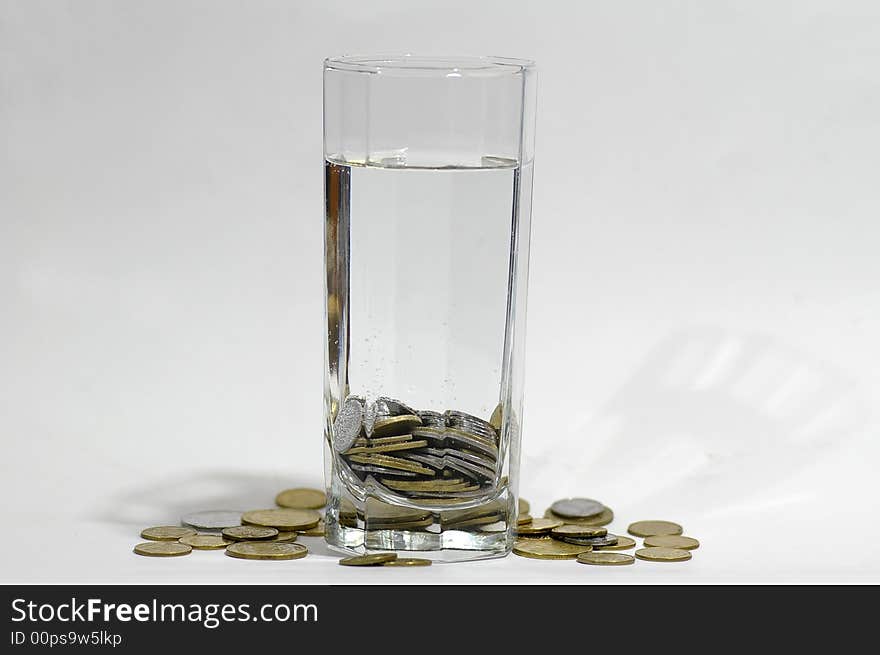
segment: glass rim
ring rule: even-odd
[[[516,75],[535,68],[535,60],[494,56],[451,56],[417,55],[406,53],[401,54],[346,55],[326,58],[324,62],[324,70],[371,74],[384,74],[421,75],[443,77],[477,77],[507,75]]]

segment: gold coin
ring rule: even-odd
[[[140,534],[141,538],[156,541],[176,541],[182,537],[198,534],[195,529],[177,526],[156,526],[144,529]]]
[[[364,529],[369,531],[382,530],[420,530],[431,526],[434,522],[433,517],[429,516],[423,519],[403,522],[399,521],[393,521],[391,522],[369,518],[365,522]]]
[[[517,517],[517,526],[522,526],[530,524],[533,522],[533,517],[527,514],[519,514]]]
[[[628,537],[620,535],[617,535],[617,543],[613,545],[594,547],[595,550],[604,551],[609,551],[624,550],[632,548],[636,545],[636,541]]]
[[[422,420],[417,416],[407,414],[375,420],[370,437],[383,437],[410,433],[414,429],[422,425]]]
[[[635,552],[635,556],[640,559],[648,561],[669,562],[676,562],[690,560],[692,556],[689,551],[675,548],[653,547],[639,549]]]
[[[374,446],[386,444],[392,444],[406,442],[412,440],[412,434],[406,434],[404,435],[396,435],[387,437],[375,438],[360,438],[356,439],[352,446],[355,447]]]
[[[136,545],[133,549],[135,553],[143,556],[156,557],[169,557],[187,555],[192,552],[192,547],[183,543],[167,541],[150,541]]]
[[[390,489],[397,491],[424,491],[431,492],[460,490],[460,488],[468,486],[469,483],[460,478],[433,479],[427,480],[399,480],[382,478],[381,482]]]
[[[412,434],[404,434],[402,435],[396,435],[385,437],[371,437],[367,439],[359,439],[355,445],[378,445],[404,442],[412,440]]]
[[[352,501],[346,498],[341,498],[338,511],[340,517],[351,518],[356,518],[357,509]]]
[[[681,526],[673,522],[657,520],[650,520],[635,522],[629,525],[628,531],[631,535],[639,537],[646,537],[662,535],[681,535],[683,531]]]
[[[556,537],[603,537],[607,535],[607,529],[599,526],[589,526],[581,525],[565,524],[551,530],[551,536]]]
[[[339,560],[339,564],[345,566],[374,566],[388,563],[397,559],[397,553],[375,553],[345,558]]]
[[[604,552],[589,552],[578,555],[577,559],[578,563],[596,565],[624,565],[633,564],[635,559],[630,555],[620,553]]]
[[[266,542],[287,543],[291,543],[296,541],[299,533],[292,531],[279,531],[277,535],[271,538],[263,540],[262,541]]]
[[[518,500],[518,514],[528,514],[530,511],[530,505],[529,501],[525,500],[526,499],[520,497]]]
[[[534,519],[529,523],[522,525],[517,524],[516,535],[536,535],[549,534],[552,529],[563,525],[562,521],[545,518]]]
[[[697,549],[700,545],[698,540],[690,537],[677,535],[655,535],[644,538],[644,546],[649,547],[661,547],[685,550],[690,550]]]
[[[371,464],[384,467],[432,476],[437,473],[434,469],[427,467],[410,460],[383,454],[356,454],[347,457],[352,462],[362,464]]]
[[[412,441],[406,441],[395,443],[389,443],[374,445],[352,447],[343,453],[345,456],[356,454],[374,454],[415,449],[422,448],[427,446],[427,441],[423,440],[414,440]]]
[[[594,516],[586,518],[568,518],[557,515],[548,508],[545,512],[543,516],[557,520],[565,524],[593,526],[604,526],[609,524],[613,521],[614,517],[613,511],[606,506],[603,511]]]
[[[321,516],[314,510],[282,508],[284,509],[277,509],[254,510],[246,512],[242,515],[242,523],[252,525],[276,528],[280,531],[295,531],[313,528],[319,523]]]
[[[280,507],[298,509],[318,509],[325,506],[327,500],[324,492],[316,489],[299,488],[283,490],[275,497],[275,503]]]
[[[431,566],[432,561],[428,559],[418,558],[397,558],[397,559],[384,563],[383,566],[400,567],[427,566]]]
[[[308,549],[301,544],[294,543],[264,542],[239,542],[229,545],[226,550],[226,555],[235,558],[257,560],[290,560],[304,558],[308,553]]]
[[[452,523],[443,523],[443,530],[459,530],[463,528],[480,526],[490,524],[498,521],[500,517],[496,514],[471,518]]]
[[[497,500],[493,500],[473,508],[448,510],[439,512],[442,525],[451,524],[455,524],[472,519],[485,516],[496,516],[502,513],[505,509],[506,505]]]
[[[196,550],[215,550],[222,549],[229,545],[232,541],[225,539],[219,535],[197,534],[179,538],[179,543],[187,545]]]
[[[368,521],[399,522],[405,522],[418,521],[431,516],[431,511],[417,509],[386,503],[375,498],[369,497],[366,502],[366,513]]]
[[[305,530],[299,532],[299,534],[304,536],[311,537],[321,537],[325,536],[325,524],[323,518],[315,527]]]
[[[418,498],[420,502],[426,498],[437,498],[444,499],[448,498],[450,494],[461,492],[470,492],[480,490],[480,484],[476,483],[462,483],[462,484],[431,491],[427,490],[410,492],[408,495]]]
[[[246,525],[244,526],[237,526],[226,528],[221,531],[222,536],[232,541],[246,541],[269,540],[278,535],[279,531],[275,528]]]
[[[548,537],[542,538],[517,538],[514,543],[513,552],[518,555],[525,557],[537,559],[575,559],[578,555],[591,551],[593,547],[589,546],[571,544],[552,539]]]
[[[502,426],[503,408],[502,404],[500,402],[494,410],[489,420],[489,424],[497,431],[500,431]]]

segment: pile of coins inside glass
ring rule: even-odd
[[[221,510],[198,511],[182,516],[179,526],[160,526],[145,528],[140,536],[147,541],[133,547],[136,554],[154,557],[169,557],[187,555],[194,550],[224,550],[227,555],[234,558],[256,560],[291,560],[304,558],[309,552],[306,546],[296,542],[299,536],[324,537],[323,519],[318,510],[326,505],[326,496],[322,490],[297,488],[285,490],[276,495],[276,508],[245,511]]]
[[[357,396],[348,396],[334,419],[333,446],[341,465],[351,471],[350,479],[356,479],[397,494],[416,499],[464,499],[482,496],[495,487],[501,423],[500,404],[489,421],[460,411],[448,410],[443,413],[426,410],[416,410],[397,400],[382,396],[371,404]]]
[[[683,528],[674,522],[656,520],[640,521],[628,525],[628,533],[634,536],[644,538],[643,548],[636,550],[634,556],[620,552],[637,546],[635,539],[609,533],[606,527],[614,518],[613,511],[598,501],[586,498],[568,498],[554,502],[545,512],[543,518],[532,518],[528,502],[520,499],[519,514],[517,518],[516,539],[512,550],[516,555],[536,559],[574,559],[581,564],[618,566],[633,564],[636,558],[647,561],[664,562],[678,562],[691,560],[691,551],[700,546],[696,539],[682,535]]]

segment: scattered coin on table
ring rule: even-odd
[[[639,537],[647,537],[663,535],[681,535],[683,531],[683,527],[670,521],[654,520],[648,520],[646,521],[638,521],[629,525],[628,531],[631,535]]]
[[[290,560],[303,558],[308,554],[308,550],[305,546],[295,543],[261,542],[257,540],[247,542],[237,542],[230,545],[226,548],[226,555],[234,558],[254,560]]]
[[[296,541],[299,535],[299,532],[289,531],[279,531],[277,535],[263,541],[269,542],[284,543],[288,543]]]
[[[597,537],[583,537],[561,536],[562,537],[553,536],[553,538],[569,543],[581,545],[589,545],[595,548],[599,548],[609,546],[615,546],[618,541],[617,535],[607,534],[606,535]]]
[[[513,553],[523,557],[538,559],[575,559],[579,554],[591,551],[593,547],[567,543],[547,537],[536,538],[532,537],[518,537],[515,541],[513,547]]]
[[[165,541],[152,541],[135,545],[134,552],[139,555],[151,557],[171,557],[187,555],[192,552],[192,547],[188,545],[177,542]]]
[[[358,567],[383,565],[398,559],[397,553],[377,553],[348,557],[339,560],[338,564],[345,566],[360,566]]]
[[[399,567],[414,567],[429,566],[432,564],[432,560],[421,558],[403,558],[397,557],[399,558],[383,563],[382,566]]]
[[[556,501],[551,505],[550,510],[555,514],[564,518],[588,519],[601,513],[605,509],[603,504],[592,499],[582,498],[569,498]]]
[[[237,526],[226,528],[221,533],[223,537],[233,541],[248,541],[267,540],[271,539],[280,533],[277,529],[269,527],[244,525],[245,526]]]
[[[647,547],[658,547],[675,548],[685,550],[693,550],[699,548],[699,541],[690,537],[678,535],[656,535],[644,538],[644,545]]]
[[[179,543],[187,545],[196,550],[218,550],[224,548],[234,542],[219,535],[199,534],[180,537]]]
[[[564,524],[561,521],[544,518],[539,518],[522,525],[517,525],[516,530],[516,535],[543,535],[548,534],[555,528]]]
[[[599,537],[603,537],[607,535],[607,529],[600,526],[590,526],[570,524],[564,524],[564,525],[556,527],[551,530],[551,536],[556,538],[569,537],[579,537],[584,538]]]
[[[313,510],[280,508],[282,509],[272,509],[254,510],[246,512],[242,515],[242,523],[252,525],[275,528],[281,531],[294,531],[310,529],[318,525],[321,519],[320,514]]]
[[[325,536],[325,524],[322,518],[317,525],[311,528],[303,530],[298,531],[298,534],[308,537],[321,537]]]
[[[278,506],[283,508],[298,509],[318,509],[324,507],[327,501],[326,494],[322,491],[314,489],[302,488],[294,488],[285,490],[276,495],[275,501]]]
[[[176,541],[182,537],[194,535],[198,532],[195,529],[177,526],[156,526],[143,529],[140,534],[142,538],[154,541]]]
[[[693,557],[689,551],[675,548],[653,547],[639,549],[635,552],[635,556],[640,559],[648,561],[661,562],[679,562],[689,560]]]
[[[617,543],[612,545],[593,547],[597,550],[605,551],[626,550],[636,546],[636,541],[629,537],[621,535],[617,535]]]
[[[604,526],[610,524],[614,518],[614,514],[612,510],[606,506],[599,514],[586,518],[565,517],[557,514],[548,508],[544,513],[544,517],[557,520],[564,524],[599,526]]]
[[[181,524],[185,526],[199,530],[214,530],[218,531],[224,528],[240,525],[241,521],[241,511],[227,510],[206,510],[185,514],[181,519]]]
[[[629,565],[635,563],[635,558],[630,555],[620,553],[606,552],[589,552],[578,555],[577,560],[579,563],[592,565],[609,566]]]

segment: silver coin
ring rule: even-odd
[[[425,427],[441,428],[445,427],[445,419],[440,413],[427,410],[415,412],[415,414],[420,417]]]
[[[376,465],[365,465],[353,463],[349,465],[352,470],[364,473],[372,473],[397,476],[401,477],[414,478],[419,477],[417,473],[384,467]]]
[[[371,436],[375,422],[380,418],[376,402],[366,403],[363,418],[363,425],[366,435]]]
[[[484,439],[456,429],[447,429],[446,434],[447,442],[486,454],[497,460],[498,452],[496,446]]]
[[[457,422],[462,422],[484,426],[490,431],[494,431],[494,428],[485,420],[479,417],[457,410],[447,410],[446,415],[448,423]]]
[[[450,410],[446,412],[446,425],[483,436],[494,442],[498,439],[498,434],[494,427],[486,421],[475,416],[462,412]]]
[[[436,447],[449,447],[466,448],[490,456],[493,460],[497,459],[498,451],[495,443],[487,438],[465,432],[456,428],[445,428],[421,427],[412,431],[413,438],[427,440]]]
[[[447,458],[445,461],[447,467],[457,473],[462,475],[475,482],[481,482],[482,479],[480,474],[475,471],[460,460],[456,460],[453,458]]]
[[[551,511],[558,516],[570,518],[588,518],[599,514],[605,509],[603,504],[595,500],[584,498],[570,498],[556,501],[551,506]]]
[[[431,444],[438,448],[442,448],[445,446],[446,438],[445,429],[441,427],[426,427],[422,427],[412,431],[413,439],[422,439],[426,440]],[[425,419],[422,414],[419,415],[425,423]]]
[[[500,515],[504,512],[506,505],[497,499],[476,507],[463,509],[447,510],[439,512],[440,522],[445,525],[453,524],[463,522],[482,517]]]
[[[386,417],[401,415],[418,415],[416,411],[401,401],[383,396],[374,401],[379,416]]]
[[[459,459],[463,459],[491,470],[495,468],[495,461],[484,455],[466,450],[462,449],[461,450],[435,449],[428,448],[424,450],[430,454],[443,456],[452,455]]]
[[[406,492],[406,495],[415,498],[424,498],[428,499],[445,498],[468,499],[483,497],[488,493],[485,487],[480,489],[465,490],[459,491],[454,490],[448,491],[424,491]]]
[[[363,424],[364,408],[364,399],[354,396],[349,396],[344,402],[334,422],[333,429],[333,444],[336,451],[341,453],[349,449],[359,435]]]
[[[482,471],[474,470],[481,468],[474,465],[470,465],[466,462],[445,456],[441,457],[416,453],[406,455],[407,458],[427,465],[439,471],[449,468],[463,475],[473,481],[480,482]]]
[[[558,539],[565,542],[578,545],[592,545],[594,548],[598,547],[613,546],[618,543],[618,539],[616,535],[608,534],[601,537],[578,537],[564,536]]]
[[[492,429],[484,429],[483,426],[475,425],[465,422],[452,422],[447,424],[447,427],[453,428],[484,439],[494,444],[497,442],[497,433]]]
[[[463,468],[474,473],[483,481],[490,481],[494,479],[495,475],[495,471],[475,463],[457,458],[447,454],[446,460],[448,467],[461,471]]]
[[[191,527],[200,530],[213,530],[217,531],[227,528],[241,525],[241,511],[227,510],[207,510],[188,513],[181,518],[181,525]]]
[[[446,466],[446,462],[445,458],[421,453],[406,453],[401,455],[406,458],[426,465],[438,470],[443,470]]]

